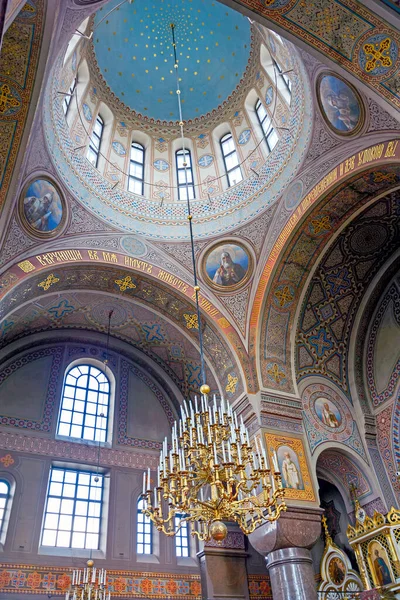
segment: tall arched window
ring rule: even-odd
[[[87,156],[87,158],[91,164],[97,168],[104,127],[104,122],[100,114],[98,114],[93,129],[90,139]]]
[[[0,536],[3,530],[4,520],[10,496],[10,485],[6,480],[2,479],[0,481]]]
[[[132,142],[131,146],[129,167],[128,190],[136,194],[143,195],[144,191],[144,166],[145,150],[143,146],[136,142]]]
[[[194,182],[191,155],[190,150],[186,149],[181,149],[176,152],[176,164],[178,188],[178,200],[191,200],[195,198]]]
[[[281,92],[285,99],[289,105],[291,102],[291,98],[292,86],[290,78],[283,70],[279,63],[274,59],[274,66],[278,73],[277,83],[279,91]]]
[[[176,529],[175,541],[176,557],[189,557],[190,553],[189,538],[189,534],[187,521],[180,521],[186,515],[178,514],[175,517],[175,531]]]
[[[68,113],[68,112],[74,92],[76,87],[77,81],[76,77],[75,76],[69,88],[68,93],[64,96],[63,105],[63,110],[66,117]]]
[[[152,525],[151,520],[141,511],[145,506],[144,500],[139,498],[137,505],[137,553],[149,555],[153,553],[153,548]]]
[[[271,119],[266,109],[260,100],[258,99],[256,103],[255,108],[256,114],[262,130],[265,141],[267,146],[268,152],[272,151],[278,141],[278,136],[275,130],[271,125]]]
[[[84,440],[103,442],[107,441],[110,395],[110,381],[100,369],[88,364],[80,364],[73,367],[67,372],[64,384],[57,431],[58,435]]]
[[[233,138],[231,133],[228,133],[221,138],[220,141],[221,148],[224,160],[225,169],[227,177],[228,182],[228,186],[230,187],[238,183],[243,179],[241,170]]]

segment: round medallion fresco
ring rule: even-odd
[[[213,287],[222,291],[230,291],[236,289],[244,284],[249,278],[252,272],[253,264],[252,256],[247,248],[243,245],[235,241],[229,241],[217,243],[206,252],[202,262],[202,270],[203,276],[207,283]]]
[[[184,120],[191,120],[209,113],[220,106],[230,97],[242,80],[251,54],[251,30],[249,20],[235,10],[212,0],[171,0],[165,4],[163,0],[141,1],[133,3],[112,0],[95,14],[93,42],[96,59],[101,73],[113,93],[135,112],[156,120],[171,121],[179,119],[174,68],[174,54],[171,24],[174,25],[177,55],[179,62],[181,97],[184,101]],[[108,15],[111,9],[119,7]]]
[[[37,178],[29,183],[25,186],[21,195],[19,205],[19,212],[23,225],[32,233],[40,237],[50,237],[56,235],[60,230],[65,222],[66,216],[66,210],[64,200],[57,185],[45,178]]]
[[[317,96],[320,109],[325,120],[331,129],[336,133],[342,135],[353,135],[359,131],[363,124],[364,120],[364,108],[361,98],[355,88],[338,76],[330,73],[324,73],[319,76],[317,83]]]
[[[302,198],[303,194],[303,184],[301,180],[297,180],[297,181],[290,185],[284,194],[284,202],[286,209],[291,210],[295,208],[299,203]]]
[[[328,566],[328,573],[331,580],[335,585],[340,585],[344,582],[346,574],[346,568],[342,559],[336,556],[332,558]]]
[[[303,409],[314,429],[322,433],[327,434],[329,438],[339,441],[343,441],[349,438],[353,430],[353,419],[350,411],[342,398],[332,389],[322,384],[312,384],[305,389],[303,393]]]

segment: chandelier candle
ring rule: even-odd
[[[107,573],[105,569],[99,569],[94,567],[94,561],[90,559],[87,562],[87,567],[83,569],[74,570],[72,576],[71,587],[66,593],[65,600],[110,600],[110,592],[107,592]]]
[[[181,419],[173,424],[171,446],[169,452],[167,438],[163,442],[157,474],[157,486],[151,489],[149,468],[143,475],[143,486],[144,512],[152,521],[158,530],[169,536],[175,535],[183,523],[187,522],[193,535],[204,541],[213,538],[220,542],[226,537],[227,529],[223,521],[236,522],[245,534],[249,534],[265,520],[275,521],[286,508],[277,459],[273,455],[273,471],[269,466],[263,442],[255,437],[256,453],[252,447],[242,418],[239,426],[237,417],[223,397],[218,407],[216,396],[209,407],[208,394],[202,394],[199,404],[196,396],[194,403],[185,401],[181,409]]]

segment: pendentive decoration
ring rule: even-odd
[[[176,535],[184,523],[188,524],[192,535],[203,541],[214,539],[220,544],[228,534],[224,521],[236,522],[245,534],[249,534],[264,521],[276,521],[286,508],[282,483],[276,454],[272,454],[272,470],[270,467],[262,441],[256,439],[256,452],[254,452],[249,439],[249,434],[242,420],[239,425],[236,415],[223,397],[219,402],[214,394],[213,403],[209,403],[210,388],[206,381],[205,367],[199,298],[200,288],[198,284],[193,233],[193,221],[190,202],[187,153],[183,125],[180,84],[174,24],[171,24],[173,51],[183,157],[183,164],[186,186],[187,210],[191,248],[201,364],[201,377],[200,398],[195,397],[194,403],[186,400],[181,408],[181,418],[173,424],[171,446],[164,440],[157,471],[157,482],[152,490],[150,468],[143,473],[143,489],[144,513],[155,525],[158,530],[169,536]]]
[[[64,198],[57,184],[45,176],[39,176],[31,180],[23,187],[19,202],[19,214],[22,224],[28,232],[36,237],[45,238],[50,238],[58,235],[61,231],[66,221],[67,214],[65,202]]]
[[[354,87],[348,82],[335,73],[329,72],[322,72],[317,79],[317,98],[320,110],[324,119],[330,128],[337,134],[343,136],[352,136],[358,133],[364,124],[365,116],[365,109],[360,95]]]

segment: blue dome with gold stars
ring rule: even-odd
[[[137,0],[127,1],[118,7],[120,0],[113,0],[95,14],[93,41],[96,58],[100,71],[111,91],[131,110],[155,120],[179,121],[171,25],[174,24],[179,71],[183,117],[185,121],[206,115],[224,103],[237,88],[245,72],[251,54],[251,31],[248,19],[215,0]]]

